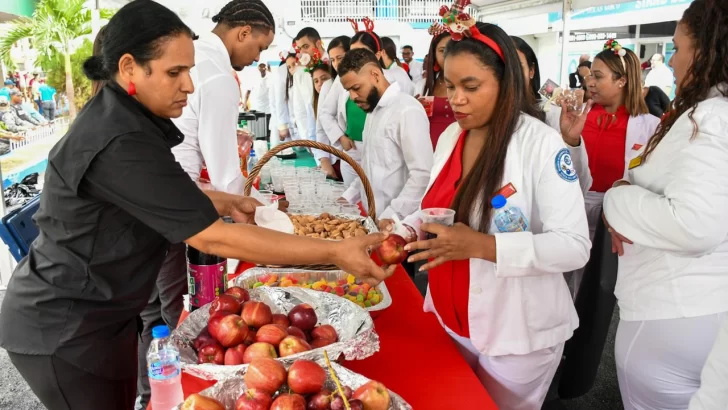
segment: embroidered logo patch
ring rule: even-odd
[[[568,182],[574,182],[578,180],[578,177],[574,168],[572,160],[568,149],[564,148],[557,153],[555,160],[555,167],[558,174],[562,179]]]

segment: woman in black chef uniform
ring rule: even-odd
[[[67,133],[50,152],[40,208],[35,217],[40,232],[27,257],[20,262],[10,281],[0,314],[0,346],[6,349],[15,366],[48,410],[131,410],[135,404],[137,317],[147,303],[169,244],[184,242],[204,252],[257,263],[310,264],[332,262],[374,284],[392,273],[373,264],[366,251],[385,237],[379,234],[333,242],[283,234],[242,223],[225,225],[218,216],[229,215],[239,222],[250,221],[258,201],[218,192],[203,192],[192,182],[169,151],[184,138],[169,119],[180,116],[193,87],[189,72],[194,63],[193,33],[172,11],[150,0],[136,0],[121,8],[108,24],[102,54],[88,60],[84,67],[92,79],[110,81],[84,108]]]

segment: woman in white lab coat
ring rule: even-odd
[[[396,45],[392,39],[388,37],[381,37],[381,44],[382,50],[380,60],[385,72],[385,76],[394,80],[389,82],[396,82],[402,91],[413,96],[416,94],[415,85],[408,73],[402,66],[397,56],[397,49]]]
[[[404,220],[411,241],[427,232],[437,238],[410,243],[407,249],[423,251],[410,257],[411,261],[430,260],[422,269],[429,270],[429,285],[424,308],[435,313],[500,409],[535,410],[540,409],[562,356],[564,343],[578,326],[578,318],[562,273],[584,266],[588,258],[590,246],[582,193],[566,147],[558,133],[536,118],[535,107],[526,100],[525,84],[514,44],[503,30],[493,24],[477,23],[477,30],[460,41],[451,40],[446,49],[444,67],[449,99],[457,119],[439,138],[427,194],[422,202],[422,208],[450,208],[456,211],[456,225],[449,227],[421,223],[419,212]],[[498,193],[507,196],[508,206],[520,208],[528,226],[521,232],[499,233],[494,221],[491,201]],[[471,27],[475,21],[459,21],[459,27]],[[391,221],[382,221],[382,229],[392,229]]]
[[[605,194],[604,215],[612,240],[612,247],[620,256],[615,294],[620,308],[620,321],[614,348],[621,393],[626,410],[687,409],[690,398],[700,386],[700,372],[719,332],[720,324],[728,315],[728,153],[728,42],[728,2],[716,0],[695,0],[685,12],[674,33],[675,52],[670,61],[676,80],[676,99],[654,136],[630,163],[628,175]]]

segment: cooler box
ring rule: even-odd
[[[39,208],[40,202],[40,195],[38,195],[23,206],[2,218],[2,223],[0,226],[0,236],[7,245],[14,258],[19,261],[28,253],[30,245],[39,234],[37,226],[33,223],[32,218]]]

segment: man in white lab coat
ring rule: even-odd
[[[196,91],[191,94],[180,118],[174,120],[175,124],[185,136],[184,142],[172,149],[176,159],[193,180],[198,181],[202,167],[206,165],[213,189],[239,195],[243,193],[245,181],[240,169],[236,128],[241,93],[234,74],[258,59],[261,52],[271,44],[275,33],[273,16],[261,0],[232,0],[212,20],[218,24],[211,33],[204,34],[195,43],[195,66],[190,72]],[[146,408],[151,396],[146,369],[146,355],[151,337],[151,327],[165,323],[170,326],[176,326],[183,307],[183,296],[187,291],[185,243],[171,244],[166,258],[157,280],[157,288],[141,315],[144,327],[138,350],[139,369],[137,410]]]
[[[415,84],[419,81],[423,79],[424,68],[423,67],[423,62],[418,61],[414,59],[414,54],[413,47],[409,45],[403,46],[401,51],[402,57],[409,67],[409,74]]]
[[[363,132],[362,153],[362,166],[373,188],[378,219],[392,218],[395,213],[401,219],[415,212],[419,207],[426,190],[433,162],[433,151],[429,136],[429,123],[423,107],[414,97],[402,92],[397,84],[389,84],[375,55],[367,49],[350,50],[339,65],[338,71],[344,89],[348,91],[352,100],[361,108],[368,113]],[[344,194],[344,199],[355,204],[365,197],[361,180],[357,179]]]
[[[316,123],[313,102],[313,82],[310,74],[306,70],[306,66],[312,60],[319,58],[324,58],[326,52],[323,47],[321,37],[317,30],[311,27],[306,27],[299,32],[294,40],[295,46],[299,54],[299,65],[293,75],[293,102],[292,107],[299,139],[316,141]]]

